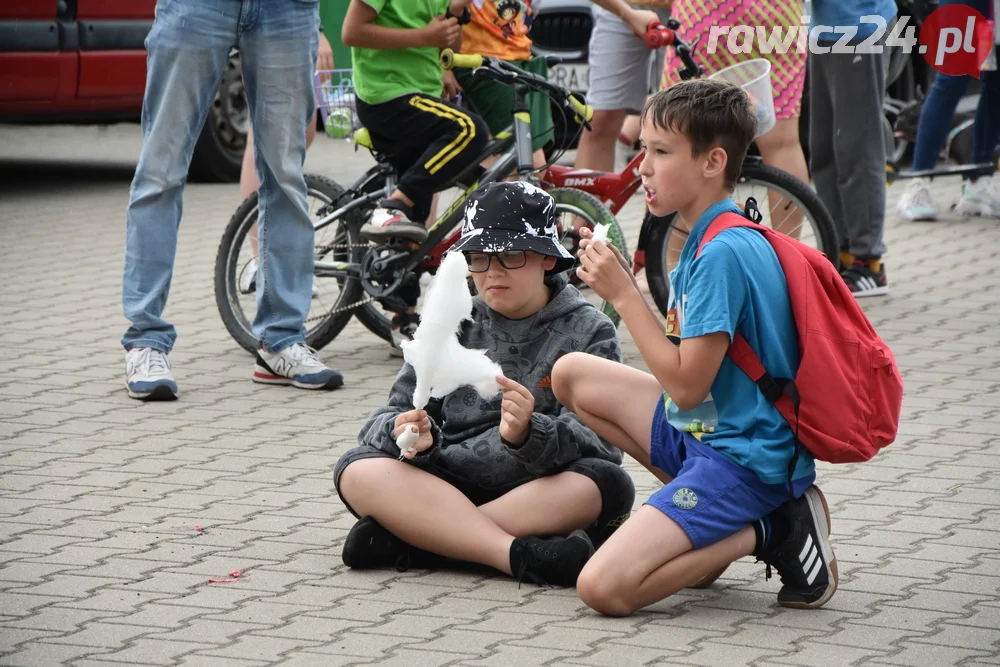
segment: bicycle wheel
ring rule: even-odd
[[[558,188],[548,191],[556,203],[557,227],[561,242],[570,252],[574,252],[575,245],[574,234],[574,222],[577,217],[582,218],[592,230],[596,224],[605,224],[609,226],[608,239],[621,253],[624,257],[629,258],[625,236],[616,218],[600,200],[589,193],[571,188]],[[590,299],[595,306],[611,319],[616,327],[620,324],[620,316],[609,303],[594,296]],[[568,273],[571,277],[579,265],[577,261]],[[584,292],[585,296],[594,294],[588,290]]]
[[[760,163],[748,163],[744,168],[733,195],[733,200],[742,205],[748,197],[754,197],[763,216],[763,224],[783,232],[823,252],[834,265],[839,265],[839,246],[836,231],[830,214],[816,193],[809,186],[788,173]],[[661,313],[666,314],[669,300],[669,274],[675,268],[690,231],[687,222],[681,221],[675,212],[650,224],[646,252],[647,261],[646,268],[648,285],[654,300]]]
[[[260,342],[251,327],[257,309],[256,292],[257,244],[256,240],[258,200],[255,192],[241,204],[226,227],[218,251],[215,266],[215,293],[218,310],[227,330],[242,347],[251,352],[255,351]],[[359,280],[316,276],[314,280],[311,306],[306,321],[306,344],[318,350],[336,337],[351,318],[352,310],[347,307],[361,299],[362,289]],[[361,223],[351,213],[315,233],[316,259],[327,259],[331,261],[360,261],[354,248],[360,244],[358,234]],[[306,175],[307,204],[311,218],[316,221],[328,212],[328,207],[345,197],[345,189],[331,180],[317,175]]]

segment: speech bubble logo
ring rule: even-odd
[[[935,10],[927,17],[920,30],[919,41],[920,45],[919,49],[931,67],[938,72],[953,76],[970,75],[979,78],[982,65],[988,56],[992,47],[993,35],[991,26],[984,16],[970,6],[962,4],[951,4],[942,6]]]

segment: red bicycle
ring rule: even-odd
[[[836,266],[839,262],[839,249],[836,231],[828,210],[811,187],[786,172],[764,164],[758,156],[748,156],[743,163],[734,198],[739,203],[752,196],[756,199],[766,224],[822,251]],[[661,312],[666,313],[669,294],[669,274],[675,266],[690,230],[687,223],[674,214],[659,218],[645,211],[633,260],[633,271],[638,274],[645,267],[651,294]],[[584,191],[598,198],[613,214],[618,215],[640,187],[641,181],[638,171],[645,154],[641,151],[620,172],[612,173],[581,169],[560,165],[550,165],[540,179],[555,188],[571,188]],[[666,26],[656,23],[650,25],[643,39],[650,48],[672,47],[685,66],[680,70],[680,77],[686,80],[703,75],[704,71],[694,60],[692,53],[698,41],[687,44],[677,32],[680,23],[671,18]],[[567,231],[567,246],[576,244],[579,238],[571,231]]]

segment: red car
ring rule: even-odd
[[[0,5],[0,123],[48,123],[103,124],[140,121],[146,73],[145,38],[152,25],[156,0],[1,0]],[[189,174],[194,181],[238,181],[248,127],[248,117],[238,56],[232,56],[194,152]]]

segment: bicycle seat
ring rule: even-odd
[[[370,150],[374,150],[374,148],[369,131],[366,127],[361,127],[354,133],[354,141],[356,145],[359,145]]]

